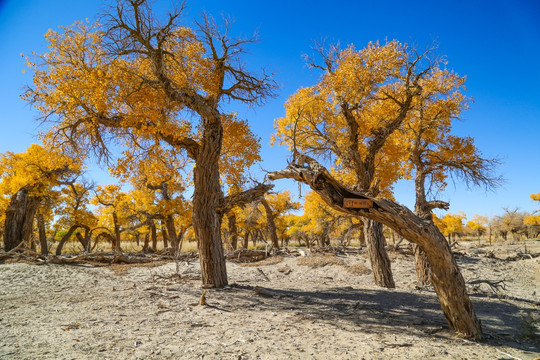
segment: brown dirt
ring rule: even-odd
[[[457,258],[466,280],[504,281],[505,288],[496,288],[497,293],[486,283],[473,284],[469,288],[472,300],[486,335],[486,342],[476,343],[457,338],[447,326],[432,287],[416,287],[413,256],[396,252],[391,263],[397,288],[389,290],[374,286],[371,273],[364,270],[369,264],[365,254],[320,255],[303,257],[285,256],[260,262],[254,267],[228,262],[229,288],[207,290],[205,307],[198,304],[202,293],[198,263],[181,263],[177,274],[175,262],[154,267],[126,265],[103,266],[8,263],[0,265],[0,359],[350,359],[533,359],[539,357],[538,328],[540,293],[540,257],[511,261],[502,260],[525,250],[524,244],[477,247],[475,243],[463,243],[455,250],[461,253]],[[526,243],[528,252],[540,252],[540,241]]]

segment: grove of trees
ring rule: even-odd
[[[22,96],[38,110],[44,125],[40,145],[33,144],[23,153],[1,154],[0,210],[4,248],[7,253],[21,248],[36,249],[34,237],[39,239],[41,255],[48,255],[50,244],[56,244],[56,255],[61,255],[66,242],[76,240],[85,252],[95,251],[100,242],[109,241],[112,251],[121,252],[126,242],[136,243],[142,251],[158,251],[158,237],[171,254],[178,255],[187,240],[196,240],[204,288],[228,285],[225,252],[263,243],[268,254],[292,244],[323,247],[332,245],[349,246],[353,239],[366,244],[376,285],[391,288],[395,286],[384,234],[390,232],[413,243],[419,284],[433,284],[449,325],[465,338],[482,339],[482,330],[467,293],[465,283],[451,249],[452,243],[465,237],[480,239],[535,237],[540,234],[540,216],[506,208],[503,215],[490,219],[477,214],[465,224],[465,214],[434,216],[434,209],[448,210],[449,204],[433,197],[455,179],[468,185],[494,188],[502,181],[494,172],[499,160],[485,158],[471,138],[452,135],[452,124],[471,103],[464,93],[465,78],[449,70],[433,48],[423,50],[395,41],[369,43],[365,48],[331,46],[319,49],[316,57],[308,60],[308,66],[320,75],[318,83],[297,90],[285,103],[285,115],[275,121],[274,145],[286,145],[290,151],[290,165],[267,174],[270,181],[290,178],[311,188],[300,204],[289,191],[273,192],[271,182],[252,180],[248,170],[259,160],[260,140],[245,121],[223,106],[257,106],[276,94],[278,84],[264,71],[250,71],[245,63],[244,52],[256,39],[230,37],[230,22],[218,23],[205,14],[191,28],[182,23],[183,7],[172,10],[163,20],[155,16],[147,0],[121,0],[96,24],[80,22],[45,35],[50,50],[26,61],[33,71],[33,81]],[[118,183],[95,185],[85,177],[85,161],[94,158],[107,167]],[[394,200],[393,186],[402,179],[414,181],[416,201],[412,210]],[[347,199],[363,200],[367,205],[359,208],[347,206]],[[540,193],[530,196],[540,202]]]

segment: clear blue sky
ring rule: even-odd
[[[268,143],[273,129],[273,120],[283,115],[283,103],[298,87],[311,85],[317,77],[304,66],[302,54],[310,54],[313,41],[326,38],[328,42],[353,43],[360,49],[370,41],[393,39],[423,47],[437,41],[440,53],[446,55],[451,69],[467,77],[468,94],[476,101],[455,128],[457,135],[473,136],[486,157],[501,157],[505,163],[498,169],[508,182],[494,192],[486,193],[481,189],[466,190],[462,185],[452,186],[440,198],[451,203],[451,212],[465,211],[469,218],[478,213],[491,216],[501,213],[504,206],[518,207],[531,212],[537,208],[528,195],[540,191],[540,0],[486,1],[325,1],[224,1],[190,1],[185,19],[188,24],[204,10],[217,17],[225,13],[237,20],[233,30],[238,34],[250,35],[257,30],[261,41],[251,48],[247,61],[251,70],[263,67],[275,73],[280,86],[279,96],[262,107],[252,110],[238,109],[240,116],[248,119],[254,130],[263,140],[262,167],[267,170],[276,170],[285,167],[288,154],[285,149],[271,148]],[[24,66],[20,53],[44,52],[46,47],[43,35],[50,28],[54,29],[88,17],[92,21],[105,7],[105,1],[95,0],[0,0],[0,67],[2,76],[0,82],[0,151],[24,151],[35,139],[38,126],[33,110],[18,97],[23,86],[31,81],[31,73],[22,74]],[[398,184],[395,199],[410,206],[414,196],[410,184]],[[277,182],[278,190],[297,186],[289,182]],[[168,8],[170,0],[155,1],[158,8]]]

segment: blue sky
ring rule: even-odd
[[[285,167],[288,154],[286,149],[270,148],[269,143],[274,119],[283,115],[283,103],[298,87],[311,85],[318,77],[304,65],[302,54],[311,54],[312,42],[324,39],[329,43],[354,44],[360,49],[370,41],[393,39],[423,47],[438,43],[439,52],[447,57],[448,67],[467,77],[467,94],[475,99],[471,107],[455,126],[455,133],[464,136],[472,136],[486,157],[500,157],[504,161],[498,170],[506,180],[505,184],[494,192],[485,193],[482,189],[468,190],[461,185],[451,186],[439,197],[451,203],[451,212],[464,211],[470,218],[476,213],[490,216],[500,214],[504,206],[533,212],[538,207],[528,196],[540,191],[540,8],[540,0],[488,1],[318,1],[274,1],[268,2],[207,0],[189,2],[185,19],[187,26],[204,10],[216,17],[226,14],[237,20],[232,30],[238,35],[250,36],[257,31],[261,41],[251,47],[246,61],[251,69],[265,68],[275,74],[280,85],[279,96],[256,109],[246,109],[232,104],[228,107],[237,111],[241,117],[248,119],[254,131],[262,140],[262,167],[267,170],[276,170]],[[0,83],[0,151],[23,151],[34,141],[38,126],[35,112],[19,98],[23,86],[31,81],[31,73],[22,74],[24,66],[20,53],[45,52],[46,46],[43,35],[50,28],[54,29],[87,18],[92,20],[105,9],[106,1],[56,0],[0,0],[0,67],[2,75]],[[412,205],[414,195],[411,185],[403,182],[396,187],[396,200],[407,205]],[[277,182],[277,189],[298,188],[292,182]],[[154,2],[158,9],[166,9],[172,2],[168,0],[159,0]],[[108,181],[94,170],[91,176]]]

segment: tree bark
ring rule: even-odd
[[[415,266],[417,278],[417,281],[420,286],[425,286],[430,284],[431,271],[427,255],[418,244],[413,244],[413,250],[415,258]]]
[[[39,236],[40,246],[40,253],[43,255],[48,255],[48,246],[44,219],[43,214],[42,214],[38,212],[36,215]]]
[[[178,236],[176,232],[176,228],[174,223],[174,219],[172,215],[168,215],[166,218],[165,223],[167,229],[168,237],[170,244],[170,245],[173,249],[174,253],[177,254],[179,249],[179,245]]]
[[[121,246],[121,240],[120,227],[117,214],[116,211],[113,211],[112,216],[113,216],[114,232],[114,241],[112,245],[113,251],[117,251],[121,252],[122,251]]]
[[[466,290],[465,282],[448,243],[437,227],[431,222],[417,216],[407,208],[387,199],[372,198],[365,195],[353,192],[343,186],[331,176],[328,171],[314,160],[306,156],[302,156],[296,164],[290,164],[286,170],[269,173],[269,179],[291,178],[305,183],[318,193],[327,204],[338,211],[366,218],[386,225],[408,240],[420,246],[425,252],[431,266],[431,280],[436,292],[443,312],[450,326],[460,335],[464,337],[479,340],[483,338],[482,330]],[[373,201],[373,207],[368,209],[360,209],[344,208],[343,203],[344,198],[369,199]]]
[[[151,220],[149,225],[150,227],[152,243],[152,249],[153,251],[157,251],[157,232],[155,224],[153,220]]]
[[[366,220],[364,223],[364,234],[375,282],[379,286],[389,288],[395,288],[395,284],[393,278],[391,270],[391,263],[385,248],[385,240],[382,227],[382,224],[371,220]]]
[[[5,251],[9,251],[19,246],[22,242],[30,244],[33,228],[33,223],[34,217],[41,200],[40,198],[29,195],[28,189],[23,188],[11,197],[10,204],[6,211],[4,227],[4,247]]]
[[[61,255],[63,247],[65,243],[71,236],[76,229],[80,227],[80,225],[74,225],[72,226],[71,226],[67,233],[63,236],[58,245],[56,249],[56,254],[57,256]]]
[[[220,183],[219,162],[222,144],[223,132],[221,121],[218,114],[217,118],[203,118],[203,132],[194,170],[194,185],[192,222],[198,245],[202,280],[202,285],[206,287],[222,287],[228,285],[226,266],[221,237],[221,222],[222,214],[217,212],[223,204],[224,198]]]
[[[81,244],[82,245],[84,250],[87,251],[88,251],[88,246],[89,248],[86,237],[83,236],[80,232],[76,232],[76,234],[75,234],[78,240]]]
[[[145,234],[143,247],[143,251],[148,251],[149,245],[149,234],[147,234],[149,233]]]
[[[163,247],[166,248],[167,248],[169,244],[168,243],[168,238],[169,240],[168,234],[166,228],[162,222],[161,227],[161,231],[163,243]]]
[[[236,216],[235,214],[231,212],[228,216],[228,224],[230,236],[231,246],[233,250],[237,250],[238,236],[238,230],[236,222]]]
[[[277,250],[278,248],[279,250],[279,244],[278,240],[276,227],[274,219],[274,214],[270,206],[267,201],[263,196],[261,200],[261,203],[265,209],[266,214],[267,226],[267,231],[269,236],[272,243],[272,247]]]
[[[249,245],[249,239],[251,231],[247,230],[246,229],[243,241],[243,247],[244,249],[248,249]]]

